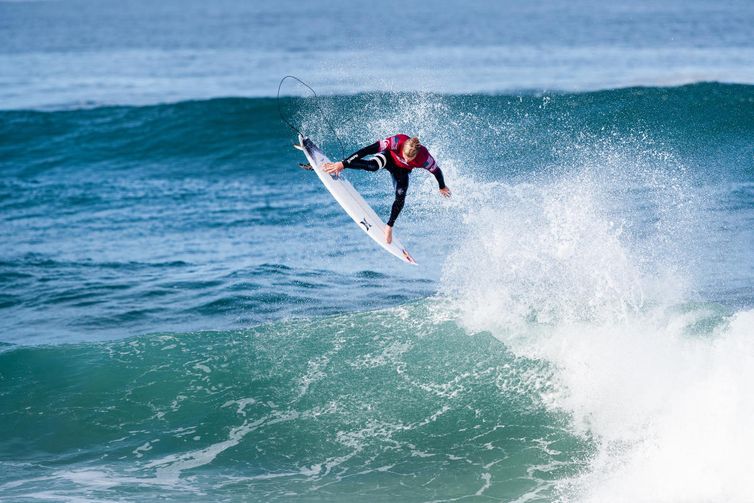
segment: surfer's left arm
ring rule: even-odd
[[[364,161],[362,158],[366,156],[377,154],[380,150],[380,142],[375,142],[375,143],[367,146],[355,152],[340,162],[332,163],[328,163],[323,166],[324,170],[328,173],[334,173],[336,174],[346,168],[367,170],[368,171],[376,171],[381,167],[379,162],[374,160]]]
[[[430,172],[434,176],[437,181],[439,186],[439,190],[442,196],[447,197],[451,197],[451,192],[449,188],[445,185],[444,177],[442,171],[433,158],[430,154],[425,164],[424,169]]]

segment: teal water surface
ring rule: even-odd
[[[5,500],[368,501],[748,501],[747,453],[754,443],[749,427],[754,284],[754,119],[754,89],[748,85],[705,83],[679,87],[617,89],[588,93],[522,93],[515,95],[360,94],[312,100],[288,97],[281,105],[334,156],[342,149],[321,123],[322,113],[331,119],[347,151],[397,131],[417,133],[442,165],[455,198],[442,201],[430,175],[413,173],[408,203],[395,229],[422,266],[410,269],[373,246],[340,210],[310,173],[295,168],[301,154],[289,147],[293,136],[278,120],[276,102],[265,98],[227,98],[142,106],[0,111],[0,316],[0,497]],[[347,173],[382,216],[390,210],[391,186],[384,173]]]

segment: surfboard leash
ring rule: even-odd
[[[283,83],[286,79],[292,79],[298,82],[309,90],[313,95],[315,99],[315,105],[320,112],[324,121],[332,132],[340,147],[341,153],[341,157],[345,158],[345,151],[343,143],[326,115],[319,102],[320,97],[319,97],[314,89],[305,82],[297,77],[292,75],[286,75],[280,80],[277,92],[277,99],[276,101],[279,114],[282,121],[293,131],[301,136],[306,137],[301,131],[292,124],[284,115],[280,103],[280,94]]]

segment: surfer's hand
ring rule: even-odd
[[[323,168],[327,174],[337,174],[344,169],[344,166],[342,162],[337,162],[335,163],[324,163]]]
[[[446,188],[439,189],[440,194],[444,197],[448,198],[451,197],[451,192],[449,188],[448,187],[444,187]]]
[[[392,242],[392,227],[388,225],[385,229],[385,240],[387,244],[391,244]]]

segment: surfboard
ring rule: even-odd
[[[407,264],[418,265],[394,233],[392,243],[388,244],[385,240],[384,235],[386,225],[341,172],[337,175],[327,174],[321,166],[326,163],[331,162],[318,146],[308,138],[299,135],[299,145],[293,145],[303,152],[312,168],[326,188],[334,198],[359,227],[363,231],[384,249]]]

